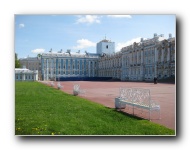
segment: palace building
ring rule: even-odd
[[[87,77],[97,77],[98,73],[97,72],[97,60],[99,57],[99,55],[86,52],[87,53],[80,53],[80,51],[77,53],[73,53],[69,50],[66,51],[68,52],[64,52],[60,51],[56,53],[54,53],[51,51],[48,53],[43,53],[41,57],[42,75],[42,79],[45,80],[59,80],[69,78],[79,78],[80,76],[80,79]]]
[[[122,71],[122,53],[120,52],[116,52],[118,53],[106,54],[102,57],[101,56],[98,60],[98,76],[101,77],[111,77],[115,79],[121,79]]]
[[[154,34],[154,37],[151,39],[147,39],[145,40],[141,39],[141,42],[137,43],[133,43],[132,45],[125,47],[121,49],[122,57],[122,73],[121,80],[141,80],[139,81],[148,80],[153,80],[154,77],[157,77],[159,79],[175,76],[175,38],[172,38],[172,35],[170,34],[168,39],[165,39],[163,35],[160,35]]]
[[[165,38],[162,34],[160,35],[154,34],[153,38],[149,39],[143,39],[142,37],[139,43],[134,42],[134,43],[128,46],[122,48],[119,52],[115,52],[115,43],[105,39],[97,43],[96,49],[96,53],[89,53],[85,51],[85,53],[80,53],[80,49],[78,52],[71,52],[71,50],[54,52],[53,53],[51,49],[48,53],[42,53],[40,61],[40,71],[42,80],[85,80],[90,78],[95,80],[100,78],[104,79],[118,79],[124,81],[146,81],[150,80],[152,81],[154,77],[161,79],[170,77],[175,76],[175,49],[176,47],[175,42],[175,38],[169,33],[169,38]]]

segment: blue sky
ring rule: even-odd
[[[53,51],[58,51],[61,49],[65,51],[70,48],[73,53],[79,50],[82,52],[86,51],[94,53],[96,52],[96,43],[105,38],[114,42],[116,51],[118,51],[123,47],[129,45],[135,41],[139,41],[141,37],[144,38],[152,38],[154,33],[160,34],[164,34],[167,39],[170,32],[174,38],[175,37],[176,31],[176,15],[15,15],[15,51],[20,59],[28,56],[33,57],[37,56],[38,53],[47,52],[52,48]]]

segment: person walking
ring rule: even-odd
[[[154,77],[154,84],[157,84],[157,77]]]

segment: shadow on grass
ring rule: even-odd
[[[121,109],[116,109],[114,108],[104,107],[111,110],[114,112],[116,112],[126,116],[133,119],[140,120],[147,120],[147,119],[134,115],[127,112],[125,112]]]
[[[145,120],[149,121],[156,120],[160,120],[159,115],[158,118],[154,118],[154,117],[149,120],[149,118],[145,117],[141,116],[143,117],[139,116],[141,114],[136,113],[138,114],[132,114],[128,112],[123,111],[126,109],[118,109],[106,107],[106,108],[111,109],[115,112],[121,113],[121,114],[134,119],[139,120]],[[149,113],[147,112],[143,111],[145,112],[143,113]]]

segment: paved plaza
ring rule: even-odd
[[[151,99],[155,101],[159,104],[160,104],[161,110],[161,119],[157,119],[160,117],[159,116],[157,112],[152,113],[152,119],[151,121],[165,126],[172,129],[176,130],[176,89],[175,84],[157,83],[159,84],[140,82],[108,82],[88,81],[64,81],[60,82],[62,86],[64,86],[62,90],[67,93],[72,94],[73,94],[73,85],[75,84],[79,84],[81,88],[82,89],[86,90],[86,94],[80,96],[91,101],[102,104],[103,105],[110,108],[115,108],[115,97],[119,97],[119,88],[121,87],[134,88],[141,88],[150,89]],[[141,114],[139,110],[137,109],[136,108],[135,113],[136,115],[143,118],[148,118],[148,112],[144,111],[145,112]],[[119,110],[125,112],[126,115],[132,114],[132,109],[127,109],[128,108],[125,109]],[[55,82],[54,82],[56,87],[57,83]]]

